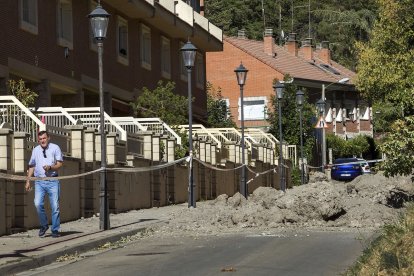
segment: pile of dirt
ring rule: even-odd
[[[404,209],[405,202],[414,199],[414,186],[409,177],[387,178],[380,174],[374,175],[363,175],[348,183],[338,182],[329,182],[321,175],[316,176],[317,181],[304,185],[288,189],[285,193],[270,187],[259,187],[246,199],[239,193],[232,196],[220,195],[215,200],[197,203],[197,208],[183,209],[170,214],[169,223],[163,226],[157,226],[154,231],[168,233],[188,231],[200,234],[216,234],[228,231],[238,231],[239,229],[252,228],[268,229],[286,227],[307,227],[376,228],[392,222],[397,219],[400,211]]]

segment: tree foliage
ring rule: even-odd
[[[286,83],[285,86],[283,98],[281,102],[281,112],[283,140],[292,145],[300,145],[300,119],[298,107],[296,104],[296,93],[299,88],[295,85]],[[303,124],[303,134],[304,154],[307,158],[309,163],[311,158],[311,154],[314,143],[314,127],[315,109],[313,105],[308,102],[305,91],[305,102],[302,108]],[[268,111],[268,121],[270,124],[269,132],[273,134],[276,138],[280,140],[279,131],[278,99],[272,95],[271,104],[273,109]],[[285,79],[290,79],[287,75]]]
[[[233,120],[230,110],[222,96],[220,87],[216,89],[212,84],[208,82],[207,85],[207,109],[208,123],[210,127],[222,128],[229,127],[237,127]]]
[[[414,154],[413,150],[414,132],[413,122],[414,110],[414,18],[412,14],[414,7],[414,2],[410,0],[378,0],[379,6],[379,15],[371,34],[371,39],[366,43],[358,43],[359,60],[357,86],[365,98],[379,106],[388,107],[383,110],[388,112],[384,115],[384,125],[389,127],[383,127],[389,134],[379,148],[388,158],[382,165],[386,176],[392,176],[397,174],[412,175],[414,166]]]
[[[188,111],[188,102],[186,97],[174,93],[175,86],[175,82],[168,82],[164,84],[163,81],[159,81],[157,87],[152,91],[145,87],[144,86],[142,94],[131,104],[136,116],[143,117],[158,117],[166,123],[172,126],[175,126],[188,123],[188,119],[187,115]]]
[[[367,41],[377,12],[376,0],[330,0],[310,1],[310,25],[309,18],[308,0],[263,0],[264,13],[262,12],[262,0],[205,0],[205,16],[216,25],[222,28],[225,34],[231,36],[236,36],[238,30],[245,29],[248,39],[262,40],[265,27],[273,28],[276,34],[276,41],[283,39],[278,29],[283,30],[285,34],[292,32],[298,33],[298,37],[302,40],[310,35],[316,42],[329,41],[333,58],[346,66],[353,69],[356,64],[354,41]],[[281,25],[279,23],[279,10]]]
[[[340,137],[336,136],[332,134],[327,134],[326,138],[327,142],[327,147],[332,149],[333,158],[348,157],[363,157],[363,154],[368,153],[370,149],[370,145],[367,136],[363,135],[359,135],[353,138],[354,139],[345,140]]]
[[[34,106],[36,100],[38,96],[38,94],[26,86],[25,82],[21,79],[17,81],[15,80],[10,79],[7,83],[8,89],[12,95],[14,95],[24,106],[29,107]]]
[[[405,175],[413,175],[414,161],[414,116],[409,116],[402,120],[398,120],[394,123],[392,128],[393,130],[386,138],[385,142],[380,145],[379,147],[381,151],[386,154],[386,161],[381,164],[381,167],[384,171],[386,176]]]

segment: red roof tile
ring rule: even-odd
[[[318,51],[314,51],[314,63],[307,60],[300,56],[295,56],[288,52],[285,48],[274,44],[273,47],[275,54],[274,56],[269,55],[264,52],[264,42],[231,37],[224,37],[224,40],[275,69],[283,74],[288,74],[295,78],[328,82],[336,82],[341,79],[345,78],[349,78],[352,80],[355,75],[355,73],[333,61],[329,65],[340,74],[335,74],[321,67],[320,64],[324,62],[319,59],[319,55]]]

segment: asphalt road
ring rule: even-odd
[[[272,235],[254,234],[234,235],[194,238],[187,237],[173,238],[148,238],[128,244],[124,247],[97,254],[86,254],[84,258],[70,263],[57,263],[31,271],[25,272],[18,275],[119,275],[143,275],[147,276],[164,275],[244,275],[339,275],[356,260],[368,242],[368,234],[344,232],[309,232],[297,233],[291,232]]]

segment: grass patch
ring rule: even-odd
[[[363,254],[352,267],[348,269],[344,275],[348,276],[361,275],[414,275],[414,204],[409,204],[405,214],[400,218],[399,222],[394,225],[388,225],[383,228],[379,237],[373,241],[371,245],[365,250]]]

